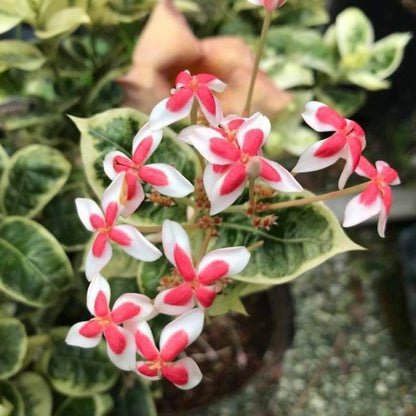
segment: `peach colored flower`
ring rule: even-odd
[[[136,108],[147,113],[161,100],[169,94],[178,72],[185,69],[189,70],[193,73],[211,73],[215,75],[227,84],[227,89],[218,97],[223,108],[224,114],[231,113],[239,114],[243,109],[252,69],[254,62],[254,53],[239,37],[223,36],[210,37],[200,40],[194,36],[184,17],[175,7],[172,0],[160,0],[151,15],[138,40],[133,56],[133,64],[129,73],[124,77],[118,80],[125,92],[124,106]],[[252,103],[252,112],[259,111],[272,119],[287,106],[291,99],[290,95],[280,90],[266,74],[260,71],[257,77],[256,85]]]

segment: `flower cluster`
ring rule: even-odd
[[[252,195],[255,191],[269,198],[275,192],[301,192],[302,188],[292,173],[276,162],[265,158],[261,150],[269,136],[271,127],[269,119],[258,112],[245,119],[237,115],[224,116],[218,100],[212,92],[222,92],[226,85],[212,74],[191,75],[188,71],[183,71],[176,77],[176,88],[172,90],[171,95],[155,106],[146,125],[142,127],[133,140],[131,157],[118,151],[110,152],[104,159],[104,171],[112,181],[102,196],[101,209],[93,200],[82,198],[75,200],[79,216],[87,229],[96,234],[86,260],[86,277],[90,281],[87,297],[87,307],[94,318],[73,325],[66,338],[68,344],[86,348],[96,347],[104,335],[110,360],[121,369],[134,372],[152,381],[164,377],[182,389],[192,388],[201,381],[202,375],[196,363],[189,357],[174,359],[202,333],[205,311],[210,308],[222,287],[224,279],[237,275],[244,270],[250,259],[250,250],[243,246],[221,248],[209,251],[210,237],[219,232],[214,228],[222,223],[219,217],[209,218],[228,209],[242,195],[248,184],[250,199],[247,215],[269,210],[266,203],[253,204]],[[163,253],[150,242],[132,225],[117,222],[139,210],[145,198],[144,185],[172,200],[185,197],[194,191],[192,183],[173,167],[163,163],[145,163],[163,141],[163,127],[197,112],[197,105],[206,120],[206,124],[187,127],[178,135],[178,139],[192,146],[200,155],[204,178],[196,178],[193,225],[206,230],[206,236],[198,253],[192,253],[190,240],[184,228],[175,221],[165,220],[160,230],[164,256],[173,265],[174,287],[161,286],[159,294],[153,300],[142,294],[126,293],[119,297],[110,310],[110,286],[100,273],[112,256],[111,240],[132,257],[145,262],[156,261]],[[365,191],[350,201],[346,209],[344,227],[353,225],[379,213],[379,233],[383,236],[387,216],[392,202],[390,186],[399,183],[398,174],[384,162],[376,162],[376,169],[361,154],[365,146],[365,134],[358,124],[341,116],[328,106],[317,102],[309,102],[302,117],[316,131],[336,131],[332,136],[313,145],[305,151],[294,168],[294,172],[306,172],[325,168],[340,159],[345,159],[345,166],[339,181],[339,189],[343,188],[353,172],[370,179]],[[163,329],[157,349],[148,321],[160,314],[178,316]],[[252,225],[268,229],[275,221],[277,216],[270,214],[265,217],[254,218]],[[279,2],[261,2],[267,7],[278,7]],[[255,184],[256,179],[262,181],[263,185]]]

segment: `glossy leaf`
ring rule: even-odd
[[[383,80],[376,76],[368,72],[362,71],[355,71],[347,74],[347,79],[354,84],[371,91],[376,90],[386,89],[390,87],[390,82],[386,80]]]
[[[151,263],[147,262],[140,262],[138,267],[137,274],[137,280],[139,288],[141,293],[145,294],[151,298],[153,298],[159,293],[158,288],[160,285],[163,277],[169,277],[173,268],[173,267],[167,260],[163,255],[161,258],[156,261]]]
[[[21,22],[31,11],[28,2],[25,0],[2,0],[0,7],[0,34],[4,33],[21,23]]]
[[[42,209],[59,191],[65,183],[69,176],[71,165],[59,151],[50,147],[41,145],[29,145],[18,151],[12,156],[5,172],[2,178],[0,191],[1,203],[4,212],[10,215],[19,215],[32,217],[39,213]]]
[[[54,329],[52,336],[52,345],[44,354],[42,358],[42,370],[47,376],[54,389],[63,394],[72,397],[84,397],[99,393],[104,392],[113,386],[117,379],[119,374],[118,370],[109,360],[107,356],[106,347],[104,342],[100,343],[96,348],[87,349],[70,346],[65,343],[67,328]]]
[[[12,318],[0,318],[0,379],[5,379],[10,377],[17,373],[21,367],[27,350],[27,337],[25,327],[18,319]]]
[[[3,416],[3,413],[7,416],[25,416],[23,400],[21,395],[15,386],[11,383],[6,381],[0,380],[0,410],[2,413],[0,413]]]
[[[0,145],[0,179],[9,161],[9,157],[5,150],[4,150],[3,146]]]
[[[96,115],[87,119],[71,117],[81,133],[81,151],[84,167],[88,182],[99,198],[110,182],[103,170],[103,159],[111,151],[118,150],[129,156],[131,155],[132,142],[136,133],[147,121],[147,116],[132,109],[114,109]],[[147,163],[161,162],[171,164],[192,182],[195,174],[196,156],[190,147],[174,139],[175,134],[169,129],[164,129],[165,136],[158,148]],[[132,216],[128,221],[137,224],[160,224],[165,218],[174,218],[178,221],[183,221],[185,217],[185,208],[177,205],[168,208],[145,201],[140,208],[140,212]]]
[[[96,394],[96,395],[88,397],[82,398],[69,398],[64,401],[58,409],[55,416],[75,416],[79,415],[98,416],[104,416],[109,414],[113,407],[113,403],[112,399],[110,395],[100,395]]]
[[[46,60],[45,58],[38,48],[27,42],[16,40],[0,40],[0,72],[10,68],[16,68],[27,71],[33,71],[39,69],[44,64]]]
[[[277,210],[277,224],[271,227],[270,231],[252,228],[249,224],[248,220],[236,214],[225,219],[221,226],[221,233],[216,242],[216,248],[241,245],[248,246],[262,240],[265,244],[253,251],[249,264],[241,274],[232,278],[249,283],[270,285],[286,283],[294,279],[303,273],[339,253],[352,250],[363,249],[351,241],[346,235],[332,212],[322,203],[316,203],[308,205]],[[272,201],[286,200],[288,197],[275,197]]]
[[[45,229],[37,223],[31,220],[19,217],[8,217],[0,225],[0,249],[2,253],[0,257],[0,289],[12,298],[32,306],[42,307],[56,302],[61,294],[70,284],[72,280],[72,270],[69,260],[57,240]]]
[[[364,13],[359,8],[347,8],[338,15],[336,21],[336,31],[338,48],[341,55],[343,57],[364,53],[372,46],[374,39],[374,33],[372,25],[370,21]]]
[[[50,389],[43,377],[36,373],[27,371],[22,373],[15,379],[15,383],[22,396],[24,404],[24,412],[25,416],[50,416],[52,413],[52,394]]]
[[[47,39],[66,33],[68,34],[84,24],[90,23],[90,19],[87,13],[81,7],[71,7],[57,11],[56,13],[49,15],[46,12],[47,17],[41,28],[35,31],[36,36],[41,39]]]

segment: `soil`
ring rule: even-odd
[[[249,296],[243,301],[249,316],[233,313],[213,318],[206,327],[200,339],[187,349],[187,354],[196,360],[204,376],[200,385],[193,389],[179,394],[177,388],[168,382],[163,382],[163,399],[156,402],[159,413],[166,416],[209,404],[239,389],[246,384],[263,368],[273,366],[280,368],[285,351],[289,348],[294,334],[294,312],[292,300],[287,285],[281,285],[269,291]],[[282,374],[278,371],[277,378]]]

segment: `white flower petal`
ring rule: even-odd
[[[180,315],[192,309],[195,305],[194,296],[191,297],[188,302],[180,305],[173,305],[165,302],[165,297],[175,290],[175,288],[164,290],[157,295],[154,301],[155,310],[163,314],[175,316]]]
[[[160,129],[174,123],[175,122],[187,117],[190,113],[192,108],[193,102],[193,98],[191,98],[187,104],[180,110],[176,112],[172,112],[167,109],[166,105],[169,99],[168,97],[157,104],[153,109],[149,117],[149,124],[151,129],[155,130]]]
[[[150,137],[151,142],[149,142],[150,146],[146,146],[147,151],[140,152],[140,162],[142,163],[146,161],[152,155],[159,145],[163,137],[163,130],[159,129],[155,130],[151,128],[149,122],[143,126],[135,136],[133,140],[133,148],[132,152],[133,156],[134,156],[139,145],[141,145],[144,141],[148,142]]]
[[[154,315],[154,307],[152,302],[149,297],[142,294],[129,293],[125,293],[118,298],[114,303],[111,315],[114,322],[117,323],[127,322],[133,320],[135,321],[148,319],[151,315]],[[130,307],[133,306],[139,307],[137,313],[133,317],[132,314],[135,309]],[[131,316],[130,319],[124,319],[129,316]]]
[[[113,151],[109,153],[108,153],[104,159],[103,165],[106,175],[112,180],[116,177],[119,172],[116,171],[114,167],[114,160],[116,157],[120,157],[125,158],[129,160],[129,158],[123,153],[119,151]]]
[[[96,274],[89,285],[87,292],[87,307],[91,314],[91,315],[96,316],[96,312],[95,307],[97,297],[100,292],[103,293],[107,302],[107,306],[109,305],[111,297],[111,290],[108,281],[104,277],[99,274]]]
[[[347,227],[353,226],[362,222],[380,213],[382,206],[382,199],[379,197],[376,198],[373,203],[369,205],[365,205],[360,202],[360,194],[350,200],[346,207],[344,221],[342,226]]]
[[[92,249],[92,247],[89,251],[86,259],[85,268],[85,273],[88,280],[90,280],[98,273],[108,264],[111,259],[112,255],[112,248],[108,240],[101,256],[99,257],[94,256]]]
[[[186,357],[174,362],[173,366],[166,367],[162,370],[162,374],[173,383],[180,389],[184,390],[188,390],[193,388],[201,382],[202,378],[202,374],[198,366],[194,360],[190,357]],[[187,374],[187,380],[183,385],[182,381],[179,385],[178,383],[181,378],[177,376],[177,369],[181,368],[185,369]]]
[[[258,112],[253,115],[249,118],[241,125],[237,131],[237,140],[242,151],[246,147],[251,148],[250,143],[247,142],[247,138],[251,136],[247,134],[254,130],[260,130],[262,133],[262,139],[258,146],[259,150],[261,149],[264,144],[267,140],[270,134],[271,126],[270,120],[265,116]]]
[[[338,130],[342,122],[342,117],[332,109],[326,105],[320,102],[312,101],[306,104],[304,112],[302,114],[304,121],[313,129],[318,132],[322,132],[333,131]],[[318,112],[323,109],[325,109],[325,115],[318,115]],[[346,123],[345,118],[344,121]]]
[[[66,337],[65,342],[69,345],[84,348],[93,348],[98,345],[102,337],[101,333],[95,337],[89,338],[84,336],[79,333],[79,331],[84,325],[88,323],[88,321],[83,321],[85,322],[80,322],[75,324],[70,328]]]
[[[77,212],[79,217],[86,229],[92,232],[96,230],[91,223],[91,215],[96,215],[100,217],[104,220],[104,216],[102,211],[99,207],[93,200],[85,198],[76,198],[75,201]]]
[[[165,220],[163,224],[162,233],[162,237],[163,247],[165,255],[170,262],[178,269],[178,265],[175,263],[174,252],[175,246],[178,245],[187,255],[192,260],[192,254],[190,246],[189,238],[186,232],[181,225],[174,221]]]
[[[107,341],[107,353],[110,359],[114,365],[120,369],[127,371],[134,371],[136,364],[136,347],[133,334],[132,334],[124,328],[120,327],[117,327],[119,331],[123,334],[127,343],[122,353],[116,354],[110,347],[108,340]]]

